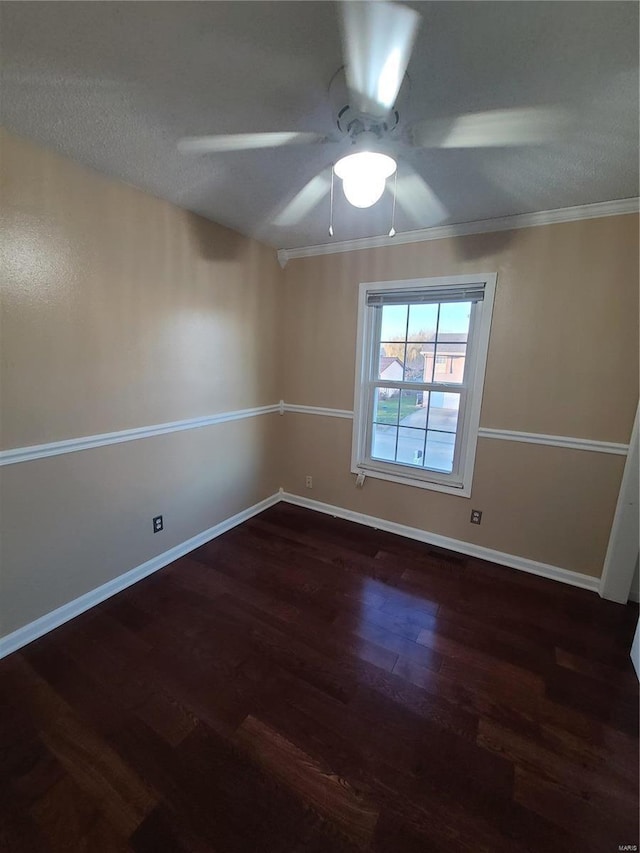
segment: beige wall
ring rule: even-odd
[[[498,278],[481,419],[482,427],[627,443],[629,439],[638,397],[638,216],[631,215],[293,260],[285,268],[285,310],[283,334],[283,398],[290,403],[345,409],[353,409],[357,295],[359,282],[497,271]],[[362,491],[356,490],[350,467],[351,421],[291,414],[286,419],[282,485],[287,491],[596,577],[600,574],[623,467],[623,457],[480,438],[471,500],[368,478]],[[469,525],[470,507],[483,510],[482,526]],[[304,476],[314,475],[313,492],[304,489]]]
[[[0,234],[2,285],[1,433],[5,449],[168,422],[272,403],[279,399],[277,348],[282,276],[273,250],[5,133],[1,141]],[[0,468],[2,487],[2,546],[0,634],[5,634],[278,491],[276,415],[238,421]],[[163,513],[166,530],[154,536],[150,519]]]
[[[1,138],[0,225],[3,256],[3,352],[1,383],[3,396],[2,447],[6,448],[165,422],[270,403],[278,398],[277,362],[273,354],[278,340],[280,272],[273,250],[130,187],[111,181],[66,159],[5,135]]]

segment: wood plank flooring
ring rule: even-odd
[[[343,853],[369,850],[377,853],[607,851],[638,843],[638,683],[628,656],[639,609],[607,603],[590,593],[281,503],[0,662],[0,847],[11,853],[50,851],[199,851],[218,853]]]

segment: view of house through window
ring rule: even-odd
[[[357,369],[352,471],[469,496],[471,485],[496,275],[488,274],[478,278],[457,277],[368,284],[361,284],[359,318],[360,351]]]
[[[378,379],[395,383],[375,388],[371,457],[414,465],[446,473],[452,473],[460,404],[460,388],[464,375],[472,302],[443,303],[384,305],[377,310],[381,311]],[[418,384],[422,387],[403,388],[404,383]]]

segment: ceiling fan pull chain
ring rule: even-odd
[[[395,212],[396,208],[397,186],[398,168],[396,168],[394,179],[393,203],[392,207],[391,228],[388,234],[389,237],[393,237],[396,233],[395,226]]]
[[[330,202],[330,217],[329,232],[329,236],[333,237],[334,233],[333,224],[333,214],[334,192],[334,167],[332,163],[331,172]]]

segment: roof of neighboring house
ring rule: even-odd
[[[428,336],[425,343],[436,344],[435,349],[437,355],[465,355],[467,342],[467,333],[440,333],[437,337],[433,334]],[[434,355],[430,347],[430,351],[421,353],[423,355]]]
[[[380,364],[379,368],[380,372],[384,372],[393,362],[397,362],[401,368],[404,366],[401,360],[396,357],[380,356]]]
[[[467,333],[438,333],[437,342],[458,343],[467,343]],[[435,334],[430,334],[425,339],[426,342],[435,342],[436,338]]]

